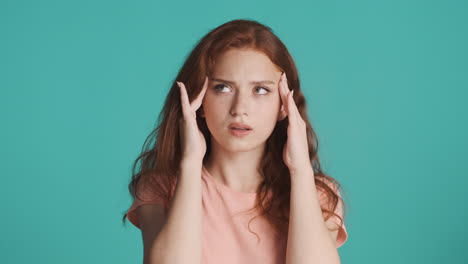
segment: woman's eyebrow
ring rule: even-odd
[[[252,81],[248,84],[256,85],[265,84],[276,84],[276,83],[270,80],[264,80],[260,81]],[[237,84],[233,81],[227,80],[216,78],[211,78],[212,81],[224,82],[225,83],[232,84],[236,86]]]

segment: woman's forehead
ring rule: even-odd
[[[277,82],[271,79],[265,78],[261,79],[257,79],[248,81],[245,81],[250,85],[259,85],[272,84],[276,84]],[[221,82],[236,86],[239,85],[239,82],[235,80],[231,80],[226,78],[220,77],[213,77],[215,78],[210,78],[211,81]]]
[[[214,60],[212,71],[213,75],[222,75],[226,78],[230,77],[232,78],[236,76],[243,75],[249,76],[250,75],[261,77],[275,76],[277,73],[281,73],[279,67],[274,64],[266,54],[252,50],[229,50]]]

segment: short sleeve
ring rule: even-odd
[[[339,204],[338,202],[337,208],[335,212],[336,213],[343,219],[343,225],[340,229],[338,233],[336,244],[337,248],[341,247],[344,244],[348,237],[348,232],[347,232],[344,220],[343,208],[343,204],[340,198]],[[339,224],[342,222],[335,216],[332,217],[335,218],[337,224]],[[341,194],[339,190],[338,189],[338,194],[340,197],[341,198]]]
[[[336,246],[338,248],[342,246],[344,244],[348,237],[348,233],[345,225],[344,218],[343,204],[342,200],[340,199],[334,212],[340,216],[343,221],[343,225],[341,227],[341,220],[335,215],[333,215],[329,218],[336,223],[340,228],[338,231]],[[325,192],[321,192],[320,199],[321,205],[326,208],[326,197],[324,193]],[[341,198],[341,194],[334,184],[327,182],[327,183],[334,191],[338,193],[339,197]]]
[[[136,209],[140,206],[146,204],[156,204],[163,205],[167,209],[169,205],[162,196],[156,193],[148,186],[139,185],[138,190],[139,192],[137,197],[135,197],[130,207],[127,212],[127,216],[129,221],[135,226],[140,229],[140,225],[138,217],[136,213]],[[174,189],[172,187],[172,192]]]

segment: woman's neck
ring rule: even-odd
[[[262,180],[262,176],[259,172],[258,167],[261,156],[257,151],[247,152],[230,153],[216,151],[211,152],[204,165],[211,175],[212,176],[232,189],[241,192],[255,192],[258,186]]]

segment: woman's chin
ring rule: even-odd
[[[226,150],[230,152],[247,152],[252,151],[258,148],[259,146],[258,142],[247,141],[237,140],[229,140],[229,142],[225,142],[225,144],[224,145]]]

